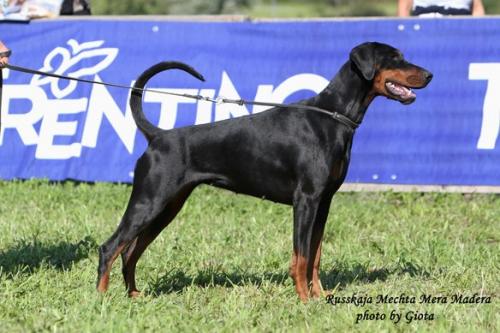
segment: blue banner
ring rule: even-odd
[[[372,104],[355,137],[347,181],[358,183],[457,185],[500,185],[500,32],[500,19],[444,19],[392,19],[295,22],[187,22],[124,20],[71,20],[35,21],[29,24],[0,23],[0,37],[13,51],[11,64],[83,78],[130,85],[146,67],[163,60],[178,60],[191,65],[204,75],[207,81],[202,83],[178,71],[167,72],[154,78],[148,87],[158,90],[275,102],[291,102],[311,96],[322,90],[344,62],[353,47],[365,41],[377,41],[390,44],[401,50],[408,60],[433,72],[435,78],[426,89],[417,91],[417,101],[409,106],[378,97]],[[145,149],[146,141],[137,130],[128,107],[128,90],[72,82],[4,70],[4,86],[2,106],[2,131],[0,135],[0,178],[46,178],[54,180],[73,179],[87,181],[131,182],[135,162]],[[146,114],[153,123],[165,129],[205,123],[261,112],[266,108],[214,104],[147,92],[144,98]]]

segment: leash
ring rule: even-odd
[[[337,112],[333,112],[314,106],[294,104],[285,104],[239,99],[230,99],[222,97],[212,98],[206,96],[183,93],[183,94],[152,89],[140,88],[134,88],[129,86],[118,84],[91,80],[72,77],[54,73],[49,73],[10,64],[6,64],[4,67],[14,71],[52,77],[67,80],[71,80],[85,83],[96,84],[117,88],[134,90],[144,92],[149,92],[184,97],[192,99],[210,102],[217,104],[234,104],[242,106],[245,105],[253,105],[288,108],[304,109],[326,114],[335,120],[343,124],[353,131],[357,128],[360,124]],[[2,78],[0,69],[0,98],[1,98]],[[1,99],[0,100],[0,111],[1,109]]]
[[[3,74],[1,66],[0,69],[0,133],[1,131],[1,125],[2,105],[1,100],[2,102],[2,98],[3,80]],[[12,52],[11,50],[6,50],[8,51],[0,52],[0,58],[7,57],[9,57],[10,56]]]

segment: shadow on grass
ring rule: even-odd
[[[59,270],[65,270],[71,267],[72,264],[88,257],[90,252],[98,246],[93,237],[87,236],[79,242],[74,243],[62,242],[54,244],[47,244],[36,241],[27,242],[23,241],[11,248],[4,251],[0,252],[0,273],[10,278],[19,273],[24,274],[31,274],[42,265]]]
[[[168,273],[157,280],[150,283],[145,293],[154,296],[159,296],[163,294],[181,292],[186,288],[190,286],[202,287],[211,287],[218,286],[230,288],[235,286],[254,285],[259,286],[266,282],[270,282],[279,285],[285,284],[288,278],[288,273],[282,272],[257,274],[245,272],[236,272],[228,273],[212,269],[198,271],[196,275],[191,276],[181,271],[176,271]]]
[[[218,269],[208,269],[199,271],[194,275],[188,275],[184,272],[178,270],[168,273],[157,280],[150,282],[145,294],[155,296],[159,296],[163,294],[181,292],[189,286],[202,287],[211,287],[218,286],[230,288],[235,286],[254,285],[258,287],[264,283],[273,283],[277,285],[283,285],[289,283],[293,283],[287,272],[280,271],[273,273],[262,273],[258,274],[245,272],[237,272],[227,273]],[[409,262],[398,262],[394,268],[371,269],[366,265],[357,263],[349,265],[345,264],[338,264],[339,267],[329,271],[321,273],[322,286],[327,290],[335,289],[340,290],[355,282],[368,283],[372,283],[376,281],[385,281],[392,275],[398,276],[407,274],[412,277],[428,277],[430,274],[424,269]]]
[[[411,277],[429,277],[430,273],[423,268],[408,261],[395,263],[395,267],[379,268],[373,269],[366,265],[358,263],[348,265],[344,263],[337,264],[339,267],[329,271],[321,275],[323,287],[327,290],[335,289],[340,290],[355,282],[370,283],[378,281],[385,282],[390,276],[394,275],[399,276],[408,274]]]

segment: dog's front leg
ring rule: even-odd
[[[294,280],[296,291],[300,299],[305,303],[308,299],[308,270],[309,262],[314,260],[311,256],[311,243],[313,230],[317,215],[319,202],[318,197],[301,193],[296,196],[294,203],[294,228],[293,235],[294,255],[292,259],[292,263],[290,269],[290,274]]]
[[[331,193],[327,193],[323,196],[320,204],[318,210],[312,231],[310,250],[311,259],[308,264],[308,280],[311,280],[311,297],[317,298],[321,296],[322,289],[321,282],[319,278],[319,272],[321,253],[321,246],[324,230],[328,215],[331,202],[333,196],[333,192]]]

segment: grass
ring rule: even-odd
[[[138,284],[146,296],[132,301],[126,297],[121,278],[119,261],[114,265],[109,293],[100,296],[94,291],[98,245],[111,235],[124,210],[131,188],[125,185],[101,184],[53,184],[43,181],[0,182],[0,332],[105,332],[184,331],[188,332],[279,331],[361,331],[494,332],[500,329],[500,314],[497,297],[500,293],[499,264],[500,197],[496,195],[365,193],[339,193],[334,197],[323,247],[322,284],[337,296],[366,295],[374,298],[381,293],[398,297],[401,293],[417,297],[417,304],[368,304],[364,306],[349,304],[330,305],[323,299],[303,305],[298,300],[287,272],[291,251],[291,211],[289,207],[205,187],[196,190],[172,225],[165,230],[142,257],[138,267]],[[404,313],[411,311],[433,313],[434,320],[393,323],[389,320],[368,320],[355,324],[357,314],[366,312],[390,315],[393,310]],[[491,304],[451,304],[451,294],[479,294],[491,297]],[[418,304],[420,294],[449,297],[447,304]]]

